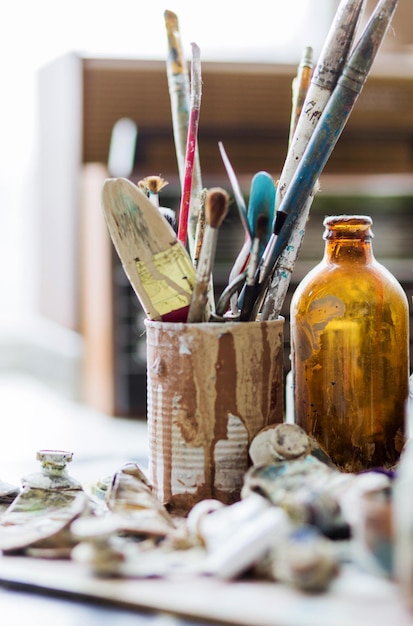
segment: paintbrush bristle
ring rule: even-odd
[[[168,181],[167,181],[160,176],[153,175],[144,178],[144,179],[138,182],[138,186],[146,193],[156,194],[160,192],[164,187],[168,185]]]
[[[178,18],[176,13],[170,10],[165,10],[164,13],[164,18],[166,22],[172,25],[176,25],[178,21]]]
[[[208,190],[205,203],[205,219],[207,224],[212,228],[219,228],[227,215],[229,203],[229,194],[223,189],[219,187],[215,187]]]

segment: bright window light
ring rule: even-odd
[[[73,0],[69,2],[52,0],[7,2],[2,12],[2,27],[0,41],[0,59],[3,90],[0,105],[0,227],[3,237],[0,255],[0,289],[7,297],[0,314],[0,320],[11,309],[10,315],[14,320],[15,308],[20,312],[29,310],[35,282],[35,263],[32,232],[35,216],[33,203],[36,103],[36,72],[41,66],[66,53],[75,51],[82,55],[151,59],[165,59],[167,48],[164,15],[166,9],[173,11],[178,15],[182,40],[188,61],[191,57],[191,42],[196,42],[200,48],[202,60],[283,63],[297,63],[305,46],[313,46],[315,59],[321,48],[338,5],[338,0],[256,0],[249,4],[234,0],[212,0],[190,2],[186,0],[151,0],[147,3],[140,0]]]

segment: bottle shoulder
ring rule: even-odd
[[[321,261],[302,279],[293,294],[291,304],[292,308],[305,298],[311,301],[318,299],[330,294],[336,296],[341,299],[355,301],[385,297],[393,300],[408,313],[408,302],[406,293],[397,279],[383,264],[375,260],[367,264],[332,264]]]

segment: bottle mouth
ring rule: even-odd
[[[373,234],[371,228],[373,221],[369,216],[361,215],[339,215],[327,216],[323,221],[323,226],[326,228],[323,236],[324,239],[338,238],[353,239],[361,238],[365,240],[373,238]]]

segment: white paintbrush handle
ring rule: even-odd
[[[212,266],[214,261],[216,249],[218,230],[207,225],[202,246],[197,269],[195,284],[190,305],[187,322],[190,323],[197,323],[205,321],[206,309],[210,279],[212,271]]]

